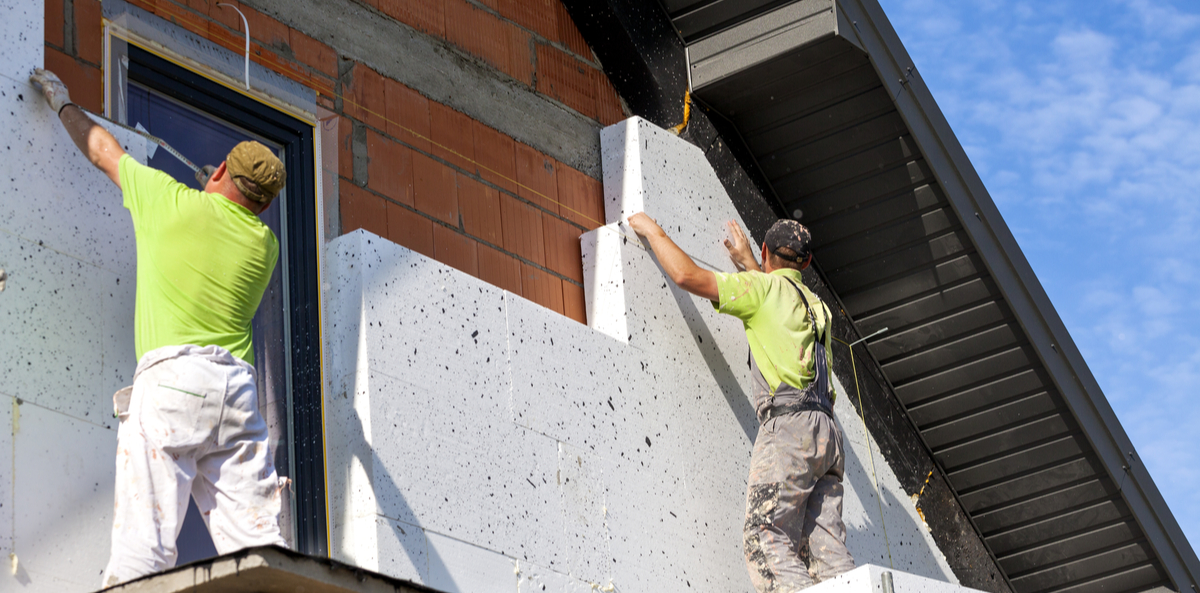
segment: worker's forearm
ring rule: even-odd
[[[650,245],[665,273],[678,285],[684,285],[691,274],[704,271],[664,233],[655,233],[646,237]]]
[[[118,162],[120,157],[124,152],[117,140],[106,130],[98,125],[81,110],[74,105],[67,105],[61,110],[60,119],[69,135],[78,148],[88,159],[91,163],[103,172],[115,183],[119,186]]]

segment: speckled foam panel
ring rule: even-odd
[[[19,0],[0,0],[0,47],[3,51],[4,60],[0,66],[0,77],[18,80],[23,80],[29,76],[31,67],[42,66],[44,58],[44,3]]]
[[[20,591],[93,591],[100,584],[99,574],[107,563],[112,519],[114,456],[116,448],[116,431],[26,403],[14,410],[16,433],[14,437],[14,550],[18,558],[17,575],[3,574],[0,579],[14,578],[24,585]]]
[[[906,573],[901,570],[871,564],[862,566],[805,590],[810,593],[883,593],[882,581],[885,573],[890,573],[894,591],[901,592],[944,593],[978,593],[978,590]]]
[[[590,328],[362,230],[328,243],[325,260],[327,459],[335,557],[449,591],[585,591],[612,585],[617,591],[708,590],[751,591],[741,550],[746,473],[757,424],[748,399],[750,384],[745,338],[739,321],[716,313],[708,302],[678,290],[666,280],[651,253],[617,220],[640,209],[652,213],[697,259],[730,268],[721,243],[725,220],[741,221],[698,149],[636,117],[603,131],[608,225],[583,236]],[[847,444],[845,515],[849,546],[861,563],[875,563],[946,582],[954,577],[888,465],[871,448],[847,396],[835,405]],[[835,376],[834,385],[845,396],[844,382]],[[877,477],[883,500],[874,494]]]
[[[134,371],[133,324],[135,257],[132,228],[118,189],[80,154],[39,92],[26,82],[34,67],[43,66],[43,6],[38,2],[0,1],[0,116],[3,157],[0,161],[0,262],[9,277],[0,296],[0,360],[4,361],[0,391],[1,416],[0,462],[0,551],[16,554],[16,570],[0,575],[0,590],[71,592],[95,590],[107,559],[112,512],[116,425],[112,417],[111,393],[128,383]],[[117,132],[116,137],[136,159],[144,160],[145,142]]]

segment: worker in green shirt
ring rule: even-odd
[[[845,545],[845,528],[842,518],[844,454],[842,433],[833,416],[834,389],[831,380],[831,313],[824,303],[803,285],[801,271],[811,263],[810,232],[796,220],[778,220],[767,232],[761,253],[763,264],[761,270],[739,225],[729,221],[730,239],[724,242],[739,273],[727,274],[701,269],[643,212],[629,218],[630,227],[647,240],[664,271],[682,289],[712,301],[717,310],[742,319],[750,348],[754,385],[753,403],[761,425],[752,451],[743,544],[750,578],[759,593],[791,593],[855,568],[853,559]],[[807,545],[807,561],[801,554]]]
[[[266,424],[259,412],[250,325],[276,264],[280,247],[272,231],[258,218],[283,187],[286,175],[282,162],[258,142],[240,142],[208,178],[203,191],[191,189],[162,172],[140,164],[123,151],[115,138],[70,102],[67,88],[53,73],[38,69],[33,77],[80,151],[120,189],[133,221],[137,252],[137,277],[134,331],[138,362],[132,386],[114,395],[114,410],[119,418],[112,552],[101,583],[107,587],[174,566],[177,556],[176,542],[191,496],[195,499],[220,554],[258,545],[285,545],[278,526],[281,483],[274,468]]]

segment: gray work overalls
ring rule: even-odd
[[[747,566],[755,588],[761,593],[789,593],[815,584],[809,568],[820,582],[854,568],[854,562],[845,545],[845,529],[842,517],[844,455],[842,434],[833,417],[824,334],[819,332],[815,314],[800,288],[790,281],[805,306],[816,338],[814,347],[815,379],[803,390],[782,382],[773,394],[752,355],[750,361],[755,381],[754,404],[761,426],[754,444],[748,484],[744,544]],[[807,542],[808,563],[800,555]]]

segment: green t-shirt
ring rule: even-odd
[[[222,196],[190,189],[167,174],[141,164],[126,154],[118,162],[125,207],[132,213],[137,247],[137,276],[135,318],[135,350],[138,358],[159,347],[181,345],[220,346],[247,363],[254,364],[251,330],[251,322],[274,270],[279,249],[275,235],[254,213]]]
[[[826,305],[804,285],[801,272],[785,268],[766,273],[751,271],[736,273],[716,273],[720,301],[713,306],[720,312],[737,317],[743,321],[752,355],[773,394],[782,382],[800,389],[805,388],[815,377],[814,351],[815,335],[804,303],[787,279],[791,279],[801,289],[814,309],[816,321],[824,332],[829,374],[832,379],[832,361],[830,321],[831,315]],[[829,385],[831,402],[837,399],[832,380]]]

